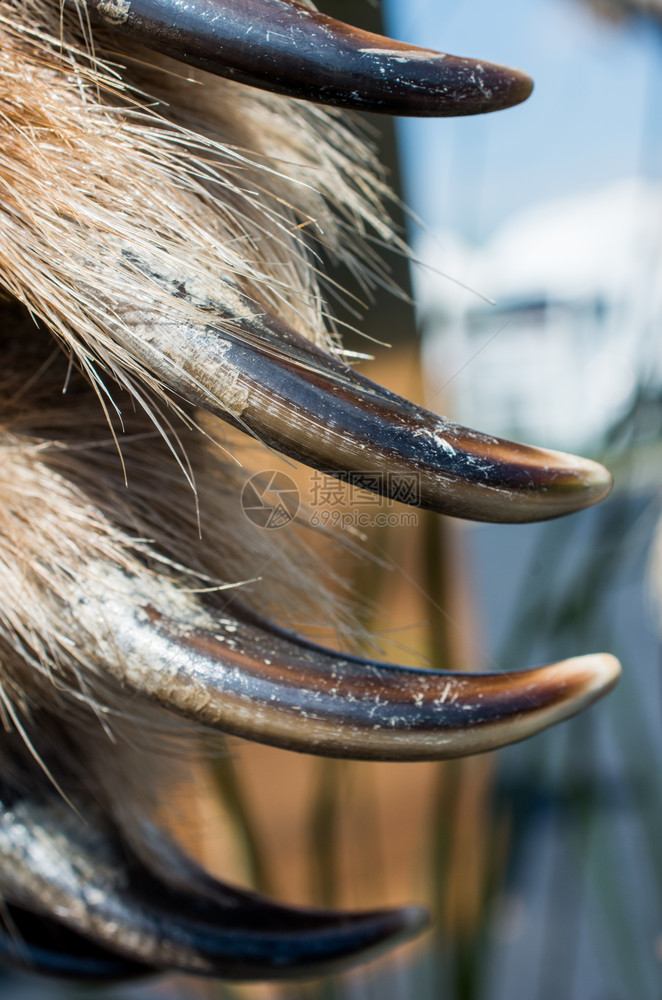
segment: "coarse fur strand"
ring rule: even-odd
[[[67,605],[87,588],[92,567],[150,577],[155,566],[184,591],[240,586],[245,600],[285,621],[294,606],[300,619],[338,621],[343,616],[301,543],[290,533],[265,533],[251,525],[240,510],[241,469],[221,447],[219,421],[184,408],[122,343],[131,341],[145,314],[172,322],[174,315],[204,323],[209,302],[234,317],[247,309],[273,311],[319,345],[336,346],[335,332],[325,315],[319,251],[343,262],[370,281],[374,265],[367,237],[392,238],[381,204],[388,193],[365,138],[338,113],[241,86],[139,51],[121,57],[106,47],[102,29],[91,33],[82,11],[62,11],[54,0],[9,0],[0,10],[0,283],[8,295],[3,314],[0,494],[0,709],[6,729],[17,728],[47,770],[62,748],[59,725],[66,719],[71,744],[85,747],[86,783],[107,792],[107,806],[134,838],[140,824],[125,822],[128,803],[158,796],[157,772],[168,781],[174,758],[157,770],[148,746],[173,740],[189,755],[197,744],[193,727],[125,693],[67,630]],[[55,334],[65,352],[49,348],[45,330]]]

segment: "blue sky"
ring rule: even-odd
[[[430,120],[404,120],[400,123],[407,204],[429,227],[456,228],[468,239],[481,240],[511,212],[532,202],[584,190],[590,191],[615,178],[642,173],[650,177],[662,174],[662,33],[641,24],[622,29],[601,22],[574,0],[383,0],[389,35],[455,54],[506,63],[528,71],[537,85],[529,101],[521,107],[477,118]]]

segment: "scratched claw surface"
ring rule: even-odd
[[[607,653],[581,657],[517,674],[463,675],[408,669],[335,653],[285,632],[222,591],[269,570],[262,548],[239,513],[237,479],[199,432],[200,409],[211,411],[288,455],[340,477],[415,473],[420,483],[419,505],[470,518],[519,521],[557,516],[596,502],[609,491],[610,475],[596,463],[501,441],[458,427],[374,384],[333,357],[315,262],[315,239],[340,260],[356,266],[354,243],[369,232],[390,239],[364,149],[335,112],[284,101],[279,95],[393,114],[466,115],[505,108],[527,98],[532,82],[516,71],[407,46],[345,26],[294,0],[30,0],[7,0],[0,10],[0,177],[6,180],[0,204],[0,284],[65,345],[71,361],[49,347],[27,373],[18,371],[40,338],[31,320],[5,309],[0,422],[0,589],[7,603],[0,621],[3,725],[0,795],[0,958],[10,964],[75,978],[120,978],[162,968],[232,978],[284,978],[316,973],[416,933],[426,920],[418,908],[355,914],[292,910],[219,883],[204,873],[147,820],[147,798],[170,789],[150,754],[162,731],[193,743],[204,725],[295,750],[370,759],[434,759],[487,750],[531,734],[578,711],[614,686],[620,667]],[[305,600],[314,578],[297,583],[287,550],[270,579]],[[230,79],[197,77],[170,58]],[[122,44],[131,50],[124,67],[117,62]]]
[[[40,518],[23,547],[23,557],[36,562],[46,550],[63,568],[44,593],[40,576],[35,582],[40,607],[63,628],[61,658],[72,645],[77,657],[112,683],[195,722],[261,742],[312,753],[367,759],[439,759],[488,750],[526,737],[579,711],[609,689],[618,678],[619,664],[607,654],[581,657],[529,671],[486,675],[409,669],[343,654],[315,645],[270,623],[233,589],[202,594],[171,554],[168,560],[139,540],[156,536],[162,515],[148,479],[140,478],[146,463],[167,463],[167,444],[157,449],[146,417],[136,414],[128,425],[123,464],[108,461],[108,431],[100,414],[94,421],[94,401],[82,378],[71,377],[67,419],[86,428],[88,454],[70,453],[78,438],[71,428],[49,426],[51,410],[33,416],[32,432],[5,442],[0,488],[4,488],[6,533],[16,535],[30,513],[25,496],[38,496]],[[247,524],[231,482],[222,507],[235,506],[238,522],[231,522],[232,509],[225,509],[224,533],[215,535],[221,561],[230,561],[232,538]],[[81,535],[76,574],[67,573],[65,555],[80,526],[80,510],[90,519],[89,534]],[[205,541],[199,539],[194,518],[179,549],[190,561],[204,556]],[[60,526],[62,552],[53,552],[47,531],[52,523]],[[4,581],[0,571],[0,588],[29,590],[29,579]],[[165,502],[184,503],[166,479]],[[58,369],[53,363],[51,399],[59,389]],[[265,553],[257,550],[256,569],[265,573]],[[217,498],[200,494],[202,510]],[[280,560],[268,552],[281,577]],[[248,549],[251,536],[244,534],[242,544]]]
[[[88,592],[70,603],[71,630],[81,651],[90,643],[106,650],[105,668],[124,684],[176,713],[229,733],[288,749],[328,756],[380,760],[424,760],[445,759],[494,749],[527,737],[582,710],[612,688],[621,674],[617,659],[607,654],[588,655],[531,670],[490,674],[462,674],[400,667],[358,657],[344,656],[272,626],[229,599],[223,611],[207,608],[193,595],[186,599],[165,578],[141,581],[102,565],[87,570]]]
[[[482,61],[456,57],[411,46],[346,25],[293,0],[190,0],[186,4],[173,0],[86,0],[88,10],[99,22],[132,39],[202,69],[252,85],[307,100],[365,111],[417,116],[447,116],[470,115],[511,107],[526,99],[532,91],[532,80],[522,72]]]
[[[462,518],[498,522],[528,522],[561,516],[597,503],[609,493],[613,482],[610,473],[598,462],[495,438],[463,427],[414,404],[366,378],[273,317],[261,317],[224,328],[221,317],[211,325],[152,323],[149,342],[126,339],[127,347],[145,361],[177,395],[214,412],[284,454],[366,489],[397,497],[408,491],[410,504]],[[415,480],[415,488],[404,492],[401,485]]]
[[[607,654],[585,656],[519,673],[476,675],[409,669],[341,654],[306,641],[264,620],[233,591],[203,594],[177,563],[147,545],[172,503],[185,503],[188,489],[155,491],[145,468],[167,469],[167,448],[139,412],[125,418],[124,466],[115,460],[113,442],[88,386],[75,372],[69,382],[66,417],[54,407],[67,361],[50,357],[50,388],[36,412],[24,413],[13,392],[2,393],[4,421],[15,429],[0,440],[1,539],[22,536],[21,558],[0,557],[0,589],[34,601],[59,630],[45,670],[33,657],[13,657],[9,682],[20,685],[30,669],[34,707],[23,733],[53,770],[53,787],[19,737],[3,736],[3,761],[10,774],[20,764],[13,785],[5,772],[0,811],[0,894],[17,912],[16,929],[25,931],[20,949],[0,935],[7,962],[72,977],[121,977],[164,968],[235,979],[308,976],[415,933],[424,919],[419,909],[351,915],[290,911],[216,884],[143,819],[145,785],[131,786],[138,773],[151,783],[159,776],[139,745],[126,770],[107,775],[110,762],[124,746],[121,727],[135,717],[147,735],[129,729],[131,737],[151,744],[153,720],[146,709],[178,716],[187,724],[215,728],[285,748],[331,756],[385,760],[439,759],[488,750],[526,737],[585,708],[616,683],[620,666]],[[191,559],[206,550],[194,518],[181,548]],[[65,925],[59,962],[44,940],[53,919]],[[108,722],[112,743],[100,732],[89,742],[100,723],[85,712],[91,686],[96,693],[93,711]],[[227,559],[234,529],[231,523],[217,545]],[[56,708],[59,700],[74,749],[68,748]],[[28,622],[20,643],[24,652],[34,640],[33,624]],[[49,558],[48,587],[44,582],[43,555]],[[79,549],[74,569],[69,563],[72,544]],[[85,448],[79,448],[79,427],[85,427]],[[38,355],[27,368],[44,369]],[[122,810],[133,804],[128,821]]]

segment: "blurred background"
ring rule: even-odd
[[[662,728],[659,627],[662,617],[661,505],[662,457],[662,4],[652,0],[445,0],[385,0],[382,5],[324,0],[325,12],[420,45],[518,66],[533,75],[537,88],[525,106],[481,118],[368,123],[407,210],[396,209],[415,262],[395,254],[384,257],[392,279],[404,292],[398,299],[379,289],[359,320],[350,311],[340,317],[372,339],[347,332],[346,347],[375,356],[360,369],[408,397],[481,430],[597,457],[614,470],[615,490],[607,504],[569,519],[540,526],[469,525],[390,505],[381,519],[360,495],[328,498],[335,513],[366,512],[359,532],[350,516],[342,541],[321,538],[319,556],[355,602],[355,613],[385,659],[449,669],[510,670],[585,652],[609,650],[621,658],[625,677],[610,697],[568,724],[497,754],[442,764],[388,765],[323,761],[233,741],[193,787],[173,794],[173,815],[184,816],[188,846],[221,876],[297,903],[367,907],[418,901],[433,909],[434,927],[423,939],[354,971],[316,983],[244,987],[171,978],[94,992],[12,974],[0,980],[0,996],[27,998],[52,996],[242,1000],[658,1000],[662,994]],[[298,479],[303,498],[315,507],[307,469]],[[348,274],[337,277],[359,295]]]

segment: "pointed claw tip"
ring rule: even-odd
[[[475,115],[493,111],[504,111],[526,101],[533,91],[533,81],[529,75],[521,70],[493,63],[469,59],[457,59],[455,64],[458,68],[462,65],[464,72],[460,70],[457,77],[458,85],[456,106],[446,107],[447,101],[443,101],[444,109],[443,114],[460,115]],[[465,72],[468,73],[465,86],[462,81]]]
[[[419,935],[430,927],[431,923],[431,918],[429,912],[425,907],[416,905],[410,905],[399,910],[402,928],[402,936],[403,940]]]
[[[585,696],[591,700],[605,694],[613,688],[619,680],[622,670],[619,660],[610,653],[598,653],[581,656],[567,662],[573,666],[580,678],[583,673],[583,684]]]
[[[621,673],[621,665],[617,658],[607,652],[577,656],[547,668],[549,685],[559,694],[559,705],[561,709],[559,720],[575,714],[609,692],[616,685]]]
[[[561,467],[565,465],[569,472],[568,485],[577,501],[575,509],[582,509],[593,505],[606,498],[613,488],[613,478],[608,469],[596,461],[560,452],[550,452],[551,459]]]
[[[611,491],[613,487],[613,477],[609,470],[599,463],[589,460],[584,460],[585,476],[587,487],[595,497],[596,502],[606,497]]]
[[[364,937],[359,948],[356,952],[357,956],[371,953],[377,954],[385,949],[405,943],[416,937],[428,928],[431,922],[430,914],[423,906],[410,905],[373,912],[355,913],[349,915],[350,925],[354,925],[356,935]]]
[[[596,504],[609,495],[613,485],[612,475],[604,466],[593,460],[558,451],[517,444],[503,441],[496,444],[492,451],[493,457],[512,474],[512,470],[519,470],[520,482],[518,491],[510,491],[506,482],[506,503],[497,504],[499,519],[510,522],[521,522],[553,518],[578,512]],[[486,453],[489,457],[490,449]]]
[[[500,747],[530,737],[553,725],[566,721],[588,707],[611,690],[617,682],[621,672],[620,662],[611,654],[599,653],[579,656],[542,667],[510,675],[509,687],[510,701],[507,712],[497,713],[495,719],[488,719],[485,733],[470,734],[470,740],[464,741],[463,752],[479,752]],[[493,679],[498,675],[485,675]]]
[[[431,922],[430,914],[423,906],[411,905],[388,911],[390,917],[391,929],[389,936],[391,940],[406,941],[418,935],[428,928]]]
[[[510,75],[509,96],[509,102],[505,107],[512,107],[524,102],[529,98],[533,91],[534,87],[534,83],[532,79],[529,75],[522,71],[514,69],[506,70]]]

